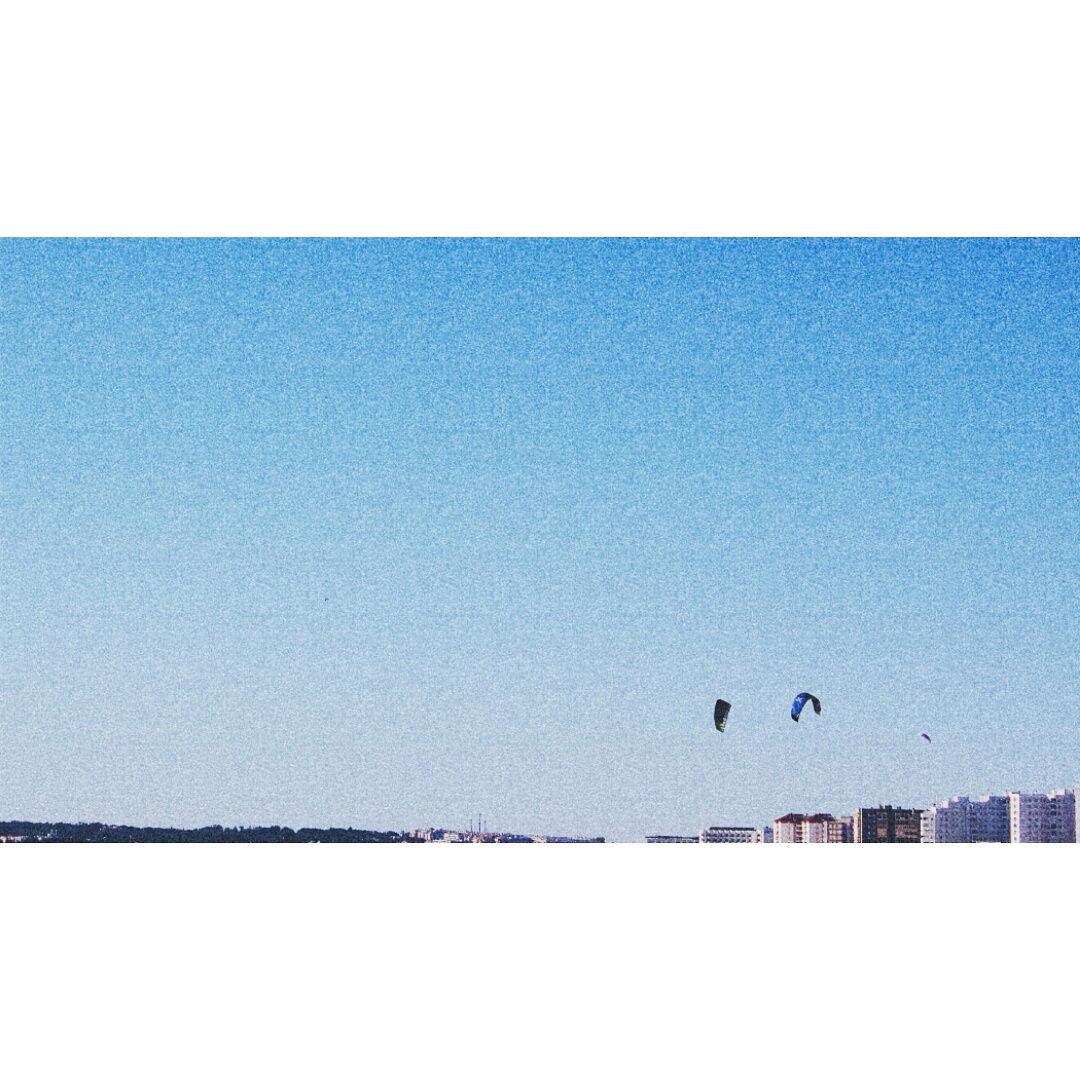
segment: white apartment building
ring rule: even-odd
[[[1005,795],[985,795],[973,800],[967,797],[958,797],[938,803],[924,811],[921,818],[921,843],[945,843],[1010,842],[1010,820],[1009,798]]]
[[[853,839],[853,819],[849,817],[836,818],[828,814],[801,815],[792,813],[775,820],[773,824],[774,843],[850,843]]]
[[[705,843],[754,843],[761,842],[762,838],[760,831],[754,827],[718,826],[712,826],[701,831],[700,842]]]
[[[1046,794],[1008,793],[1009,809],[1010,843],[1075,843],[1077,832],[1076,790],[1059,789]]]
[[[797,843],[802,842],[802,825],[803,815],[791,813],[773,821],[774,843]]]

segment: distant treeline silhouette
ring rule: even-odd
[[[110,825],[99,823],[44,823],[9,821],[0,823],[0,840],[9,842],[114,843],[384,843],[419,842],[403,833],[347,828],[304,828],[296,830],[280,826],[236,827],[208,826],[191,829]]]

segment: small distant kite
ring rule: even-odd
[[[808,700],[813,704],[814,711],[818,716],[822,713],[821,704],[818,698],[813,695],[806,692],[802,692],[797,695],[793,702],[791,710],[791,719],[797,722],[803,708]]]
[[[714,721],[716,729],[720,732],[724,732],[727,720],[731,707],[730,703],[720,699],[717,699],[714,709]]]
[[[925,733],[921,733],[921,737],[927,741],[928,743],[932,743],[932,739],[929,735]]]

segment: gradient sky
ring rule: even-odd
[[[0,702],[0,817],[144,824],[463,825],[482,812],[493,828],[633,838],[718,824],[761,824],[789,810],[846,812],[883,801],[922,806],[949,796],[1080,782],[1077,663],[1080,244],[1074,241],[5,241],[0,243]],[[793,725],[787,710],[800,689],[820,695],[825,713]],[[714,697],[734,702],[726,735],[712,729]]]

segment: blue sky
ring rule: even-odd
[[[907,805],[1013,787],[1040,790],[1080,781],[1077,729],[1077,433],[1080,247],[1075,241],[6,241],[0,243],[0,536],[2,540],[0,817],[158,824],[267,823],[385,827],[465,823],[481,811],[493,827],[631,838],[716,824],[760,824],[789,810],[845,812],[884,800]],[[801,689],[822,697],[824,714],[791,724],[789,701]],[[726,735],[711,729],[715,696],[734,702]]]

